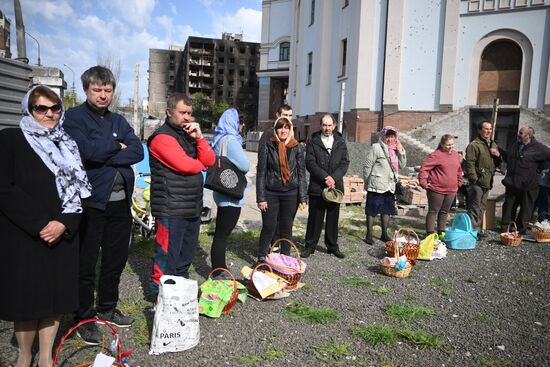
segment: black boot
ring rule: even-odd
[[[301,252],[300,257],[303,258],[307,258],[311,256],[315,251],[314,249],[307,247]]]

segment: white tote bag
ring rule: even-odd
[[[200,339],[199,320],[198,304],[197,300],[198,288],[197,280],[190,280],[183,277],[163,275],[160,279],[159,288],[159,292],[155,314],[149,354],[159,354],[167,352],[180,352],[191,348],[197,345]]]

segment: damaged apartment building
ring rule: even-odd
[[[259,60],[259,43],[247,42],[242,41],[242,34],[222,33],[222,39],[217,39],[189,36],[184,47],[171,45],[169,49],[149,49],[149,114],[159,117],[164,117],[167,99],[172,93],[181,92],[191,96],[196,93],[202,93],[217,102],[224,102],[235,106],[250,116],[257,116],[258,90],[258,81],[256,75],[257,67]]]

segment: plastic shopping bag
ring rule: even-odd
[[[154,319],[151,341],[151,346],[149,354],[158,354],[168,352],[177,352],[189,349],[197,345],[200,339],[199,316],[197,299],[198,289],[197,281],[187,279],[183,277],[163,275],[160,279],[159,292]]]
[[[425,239],[421,240],[419,253],[417,258],[421,260],[432,260],[432,255],[434,248],[434,244],[437,239],[438,241],[438,234],[434,233],[430,235],[428,235]]]

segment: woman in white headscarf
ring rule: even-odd
[[[406,153],[398,137],[398,132],[396,128],[390,126],[386,126],[379,132],[379,141],[373,145],[367,156],[364,169],[364,179],[367,192],[366,214],[367,218],[367,234],[364,241],[369,244],[373,244],[372,232],[375,217],[380,213],[382,232],[380,239],[385,242],[391,239],[387,232],[390,216],[397,214],[395,206],[395,196],[396,184],[398,181],[398,170],[405,167],[406,163]]]
[[[2,260],[0,266],[0,293],[2,297],[0,304],[0,319],[13,321],[19,353],[15,367],[29,367],[32,360],[31,349],[37,333],[39,337],[39,367],[52,366],[52,349],[61,316],[73,312],[78,306],[78,229],[82,207],[81,199],[90,196],[91,187],[81,161],[77,145],[62,128],[64,112],[61,100],[54,91],[44,86],[38,86],[28,92],[22,102],[23,116],[20,123],[20,129],[11,128],[0,131],[0,230],[2,234]]]

